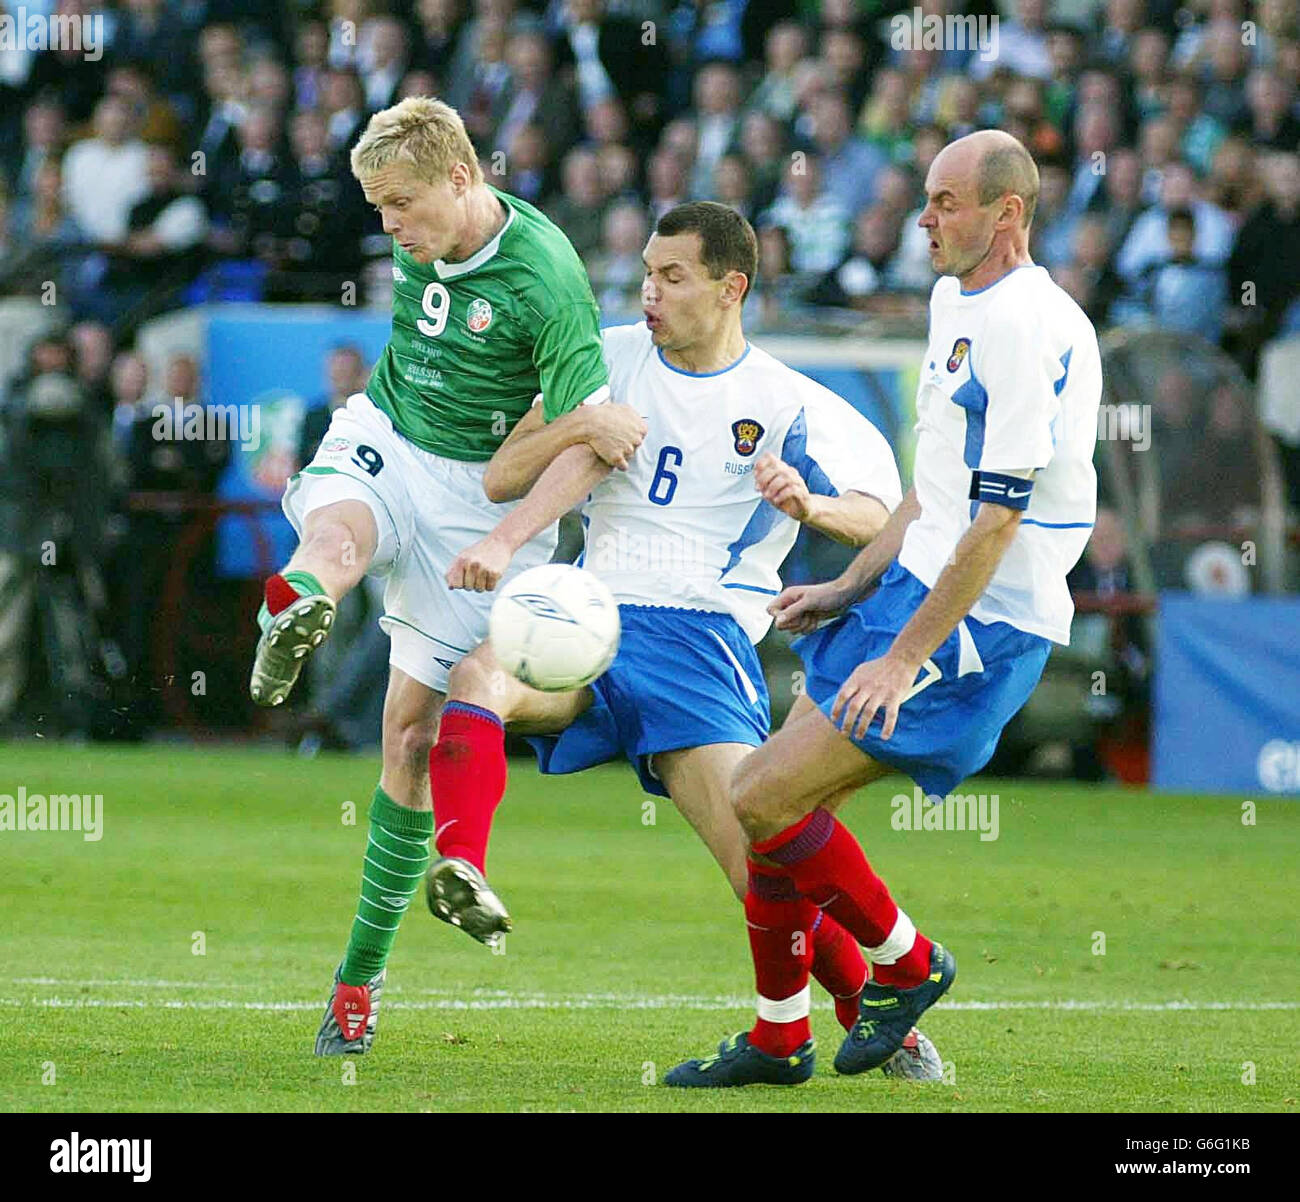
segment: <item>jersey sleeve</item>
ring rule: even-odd
[[[544,420],[549,422],[585,403],[598,403],[609,398],[608,375],[603,356],[597,309],[594,304],[578,303],[559,308],[541,327],[534,348],[534,363],[538,370]]]
[[[983,337],[972,346],[971,372],[985,393],[984,434],[978,465],[980,471],[1002,472],[1035,470],[1046,467],[1054,455],[1053,425],[1060,408],[1058,396],[1068,371],[1069,351],[1061,356],[1055,354],[1039,314],[1010,310],[998,322],[991,322]]]
[[[810,491],[821,495],[836,496],[849,491],[862,492],[878,499],[892,512],[901,501],[901,483],[893,452],[883,434],[866,418],[840,397],[819,388],[808,390],[784,440],[781,458],[799,471]]]

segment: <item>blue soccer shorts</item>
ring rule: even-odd
[[[1040,679],[1050,651],[1051,641],[1001,622],[983,623],[967,616],[933,654],[916,679],[920,688],[900,706],[894,733],[888,741],[881,738],[882,710],[864,736],[852,740],[863,752],[911,777],[929,796],[944,797],[991,759],[1003,728],[1022,707]],[[829,718],[841,685],[859,664],[884,656],[898,634],[921,605],[930,590],[896,561],[886,572],[875,592],[836,620],[792,644],[805,665],[807,694]]]
[[[609,669],[592,686],[594,703],[560,735],[529,736],[543,774],[569,774],[624,756],[633,764],[646,793],[668,796],[649,762],[656,753],[718,743],[762,744],[770,732],[770,705],[763,673],[755,648],[735,619],[727,614],[636,605],[620,605],[622,632],[619,650]]]

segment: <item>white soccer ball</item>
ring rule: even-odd
[[[588,571],[568,564],[547,564],[522,572],[503,587],[492,606],[489,623],[489,641],[498,663],[522,682],[547,693],[581,688],[604,673],[617,653],[621,627],[617,604],[606,585]]]

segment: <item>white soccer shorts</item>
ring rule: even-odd
[[[427,452],[397,433],[390,419],[360,392],[333,413],[330,426],[312,462],[290,481],[282,502],[284,512],[301,537],[304,519],[314,510],[345,499],[365,502],[373,514],[380,537],[368,573],[385,579],[384,614],[379,623],[390,637],[390,663],[434,691],[445,692],[451,667],[486,638],[490,607],[496,594],[448,589],[444,576],[455,556],[491,531],[516,503],[488,502],[481,485],[486,464],[457,461]],[[550,562],[557,542],[554,526],[529,542],[516,554],[505,580],[530,567]]]

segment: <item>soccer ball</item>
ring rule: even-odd
[[[548,564],[524,571],[505,585],[492,606],[489,623],[489,641],[499,665],[527,685],[545,692],[560,692],[584,687],[603,673],[617,654],[621,628],[617,605],[608,588],[594,574],[568,564]]]
[[[943,1077],[943,1065],[937,1050],[927,1036],[914,1026],[904,1040],[902,1048],[880,1067],[885,1076],[920,1081],[941,1081]]]

